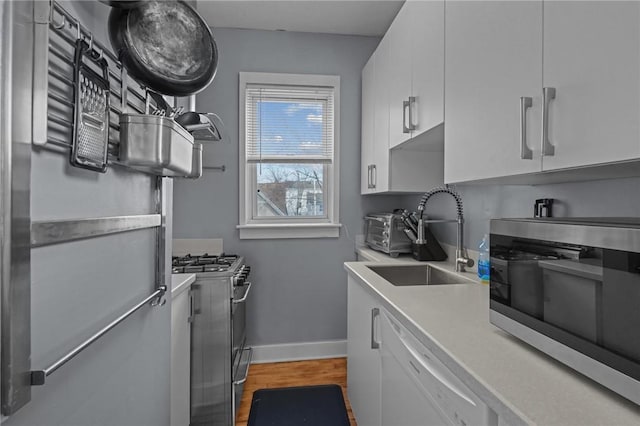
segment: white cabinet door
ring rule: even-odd
[[[415,127],[410,136],[414,137],[442,123],[444,118],[444,0],[412,1],[405,3],[403,8],[407,10],[410,21],[409,25],[411,38],[412,80],[411,94],[416,100],[411,106],[411,124]]]
[[[444,40],[444,4],[441,0],[425,2],[407,2],[400,11],[387,33],[363,70],[361,166],[361,194],[393,192],[421,192],[429,187],[443,185],[443,140]],[[414,81],[416,90],[414,104],[408,103],[414,89]],[[402,131],[411,124],[415,124],[416,131]]]
[[[542,61],[542,1],[486,2],[447,1],[445,14],[445,182],[450,183],[541,171],[540,140]],[[520,97],[532,97],[532,107],[526,110],[526,139],[529,147],[533,150],[532,159],[521,159],[520,116]]]
[[[393,68],[388,80],[389,93],[389,147],[393,148],[442,123],[443,119],[444,97],[444,0],[439,1],[411,1],[404,4],[385,36],[388,40],[388,59]],[[414,102],[410,102],[410,98],[414,98]]]
[[[640,3],[635,1],[624,2],[602,1],[545,1],[544,6],[544,67],[543,86],[556,88],[556,96],[549,105],[549,141],[554,147],[555,155],[543,157],[543,169],[549,170],[640,158]]]
[[[361,124],[361,194],[368,194],[371,190],[372,168],[373,160],[374,138],[374,91],[375,55],[372,55],[362,71],[362,86]]]
[[[389,105],[388,98],[390,89],[388,85],[388,77],[393,71],[389,58],[388,39],[384,38],[380,43],[375,53],[375,66],[373,90],[374,118],[374,136],[373,134],[374,145],[373,149],[372,192],[376,193],[381,192],[385,192],[389,190],[389,115]]]
[[[391,67],[385,78],[385,84],[388,88],[389,116],[389,147],[393,147],[411,138],[411,133],[408,127],[408,107],[403,106],[408,102],[411,95],[412,85],[411,79],[412,75],[412,40],[410,26],[412,8],[408,7],[409,3],[405,3],[398,13],[392,24],[385,35],[384,49],[386,49],[388,63]]]
[[[171,404],[170,408],[171,426],[188,426],[190,422],[190,327],[189,319],[190,313],[190,291],[186,289],[172,299],[171,326]]]
[[[380,359],[379,350],[372,347],[372,341],[376,342],[377,334],[374,328],[380,322],[379,309],[373,297],[366,292],[358,282],[348,277],[348,324],[347,347],[347,365],[348,397],[357,422],[359,426],[381,426],[380,397]]]

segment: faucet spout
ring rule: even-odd
[[[418,210],[420,211],[420,219],[422,219],[423,214],[426,204],[430,198],[437,194],[445,193],[450,195],[455,199],[457,214],[457,242],[455,256],[455,272],[465,272],[467,267],[472,267],[474,263],[473,259],[469,258],[464,247],[464,226],[463,206],[461,197],[458,193],[447,187],[439,187],[431,190],[424,194],[418,206]]]

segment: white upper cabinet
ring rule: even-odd
[[[389,93],[389,146],[393,148],[442,123],[443,119],[444,67],[444,0],[440,1],[407,1],[399,12],[385,36],[388,40],[389,62],[394,65],[388,81]]]
[[[422,192],[429,187],[443,185],[443,141],[444,43],[444,1],[407,1],[402,8],[362,72],[361,194]]]
[[[469,2],[447,1],[445,16],[445,182],[458,182],[540,171],[540,125],[542,66],[542,2],[495,2],[473,1]],[[521,118],[521,97],[531,98],[531,107],[525,107],[525,116]],[[532,150],[531,155],[521,155],[522,144]],[[520,133],[521,119],[525,125],[524,141]]]
[[[361,195],[370,192],[372,185],[372,175],[374,136],[374,108],[373,99],[374,69],[375,55],[372,55],[362,71],[362,94],[361,117]]]
[[[444,1],[408,1],[404,8],[408,10],[410,22],[412,63],[412,96],[416,99],[411,105],[412,138],[432,129],[444,122]]]
[[[548,142],[554,147],[555,154],[543,157],[543,170],[550,170],[640,158],[640,3],[636,1],[613,2],[609,1],[545,1],[544,6],[544,53],[543,86],[556,89],[555,98],[549,102]]]
[[[389,40],[383,39],[374,54],[375,58],[375,65],[373,89],[374,115],[374,134],[373,153],[374,161],[372,173],[372,193],[385,192],[389,190],[390,181],[389,176],[389,106],[388,99],[390,89],[388,85],[388,76],[393,73],[393,68],[389,59],[389,49],[386,47]]]
[[[387,83],[389,90],[389,146],[393,147],[411,138],[411,132],[408,126],[409,98],[412,94],[412,38],[410,28],[410,3],[406,3],[401,9],[384,37],[386,42],[384,48],[388,50],[388,62],[393,65],[393,71],[387,77]]]
[[[447,1],[445,13],[445,182],[452,183],[592,166],[640,159],[640,3],[604,1],[525,1],[475,2]]]

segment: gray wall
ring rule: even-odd
[[[223,237],[226,252],[237,252],[245,256],[252,267],[252,276],[255,284],[248,308],[248,341],[255,345],[346,339],[346,276],[342,263],[354,259],[354,237],[361,232],[363,214],[391,205],[397,197],[360,198],[360,126],[361,70],[378,43],[378,38],[301,33],[227,29],[213,29],[220,51],[219,70],[212,85],[197,97],[198,110],[216,112],[223,120],[230,138],[224,143],[204,148],[204,164],[210,166],[227,165],[227,172],[205,171],[203,177],[196,181],[176,181],[174,200],[174,234],[176,238],[200,238]],[[238,240],[238,213],[238,73],[242,71],[341,75],[340,220],[343,224],[340,239]]]
[[[640,216],[640,198],[639,194],[640,178],[626,178],[530,186],[486,185],[459,185],[452,187],[461,193],[464,205],[465,223],[465,246],[476,251],[484,233],[489,233],[489,220],[493,218],[512,217],[532,217],[534,201],[540,198],[554,198],[553,213],[557,217],[602,216]],[[455,205],[452,197],[442,194],[430,199],[425,210],[426,214],[435,218],[455,217]],[[454,245],[456,241],[456,226],[448,225],[432,225],[431,229],[439,240]],[[420,196],[403,196],[401,205],[410,210],[416,210]]]

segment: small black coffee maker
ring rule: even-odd
[[[548,198],[540,199],[535,200],[534,209],[534,217],[552,217],[552,208],[554,199]]]

